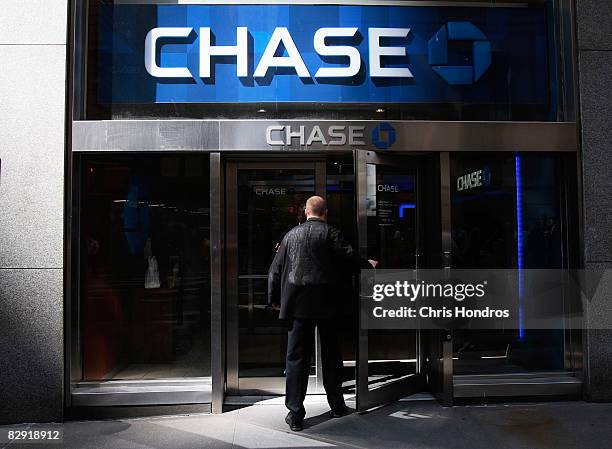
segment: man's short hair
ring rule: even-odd
[[[306,201],[306,205],[305,210],[313,215],[320,217],[324,215],[327,210],[327,205],[325,199],[319,196],[312,196]]]

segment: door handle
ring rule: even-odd
[[[443,268],[451,268],[452,262],[452,256],[451,251],[443,251],[442,256],[442,264]]]

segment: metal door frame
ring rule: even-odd
[[[263,163],[260,159],[227,159],[225,165],[225,186],[226,218],[225,222],[226,230],[225,252],[226,268],[226,336],[226,392],[230,395],[259,394],[263,393],[274,394],[284,394],[285,389],[284,380],[280,384],[279,379],[285,378],[263,377],[252,378],[248,377],[239,378],[239,326],[238,303],[238,224],[237,220],[238,206],[238,170],[245,169],[313,169],[315,173],[315,191],[317,195],[325,197],[326,184],[326,161],[322,158],[318,158],[294,156],[290,159],[282,156]],[[322,384],[321,377],[318,337],[317,336],[316,349],[317,368],[315,376],[310,376],[309,385],[311,392],[318,392]]]
[[[430,332],[432,349],[435,344],[439,352],[437,360],[431,360],[430,363],[436,365],[436,369],[441,375],[439,388],[436,388],[435,396],[442,405],[449,406],[453,405],[454,390],[453,375],[453,335],[452,330],[439,330]],[[442,254],[441,265],[446,274],[450,269],[452,265],[452,233],[451,210],[450,175],[450,157],[449,152],[441,152],[439,156],[440,176],[440,212],[442,240],[441,244]]]
[[[210,210],[217,213],[210,213],[211,286],[211,362],[212,388],[212,413],[217,414],[222,413],[225,393],[226,331],[224,300],[225,265],[223,248],[225,240],[224,227],[225,210],[224,203],[225,198],[223,165],[220,152],[210,153]]]

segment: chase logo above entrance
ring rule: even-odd
[[[396,132],[393,126],[387,122],[382,122],[378,124],[358,125],[334,124],[287,124],[283,125],[279,124],[270,125],[266,127],[266,144],[270,147],[294,148],[299,149],[343,147],[352,148],[374,147],[378,149],[386,149],[392,146],[396,140]],[[370,126],[371,146],[366,141],[366,130]]]
[[[393,126],[390,123],[384,122],[378,125],[373,129],[372,134],[372,142],[377,148],[382,149],[386,149],[390,147],[395,143],[396,137],[396,132]]]
[[[429,63],[432,67],[447,83],[455,85],[467,85],[472,84],[480,79],[491,65],[492,57],[491,44],[482,32],[470,22],[450,22],[440,28],[428,43],[428,49]],[[449,41],[472,41],[471,47],[472,59],[471,64],[465,65],[449,65]]]
[[[307,126],[303,125],[291,126],[293,125],[271,125],[266,128],[266,143],[270,146],[293,147],[312,147],[313,145],[328,146],[347,146],[357,147],[365,145],[364,136],[365,126],[353,126],[339,125],[321,126],[316,124]]]
[[[235,60],[237,78],[245,78],[251,76],[257,79],[273,78],[279,68],[290,69],[286,74],[294,73],[297,77],[312,79],[312,68],[309,70],[288,28],[284,27],[275,27],[253,72],[248,69],[254,64],[252,51],[249,42],[253,38],[247,27],[236,27],[236,43],[232,45],[212,45],[212,32],[210,27],[200,27],[198,35],[200,40],[199,53],[199,77],[214,83],[213,72],[214,59],[223,57]],[[316,52],[322,59],[326,57],[345,58],[349,61],[346,65],[327,67],[318,67],[314,73],[314,78],[354,78],[363,70],[360,52],[353,46],[327,45],[327,40],[340,39],[356,40],[361,35],[357,27],[317,28],[313,38],[313,46]],[[406,58],[406,47],[400,46],[382,45],[381,41],[394,38],[405,39],[410,32],[410,28],[369,28],[367,32],[369,44],[368,48],[369,60],[368,72],[370,77],[387,78],[413,78],[411,71],[406,67],[383,66],[383,58]],[[161,51],[161,39],[191,39],[195,30],[190,27],[157,27],[148,32],[145,39],[144,54],[144,65],[150,75],[157,78],[192,78],[194,75],[188,67],[159,67],[156,54]]]
[[[285,4],[122,4],[97,6],[97,70],[98,102],[105,103],[343,103],[494,104],[548,104],[550,95],[546,17],[544,7],[476,7],[375,5]]]

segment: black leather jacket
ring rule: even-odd
[[[339,297],[341,276],[370,266],[366,259],[361,258],[343,238],[339,231],[319,218],[311,218],[289,231],[283,238],[269,270],[268,287],[268,303],[281,305],[279,319],[302,318],[311,319],[332,318],[337,314],[342,303]]]

